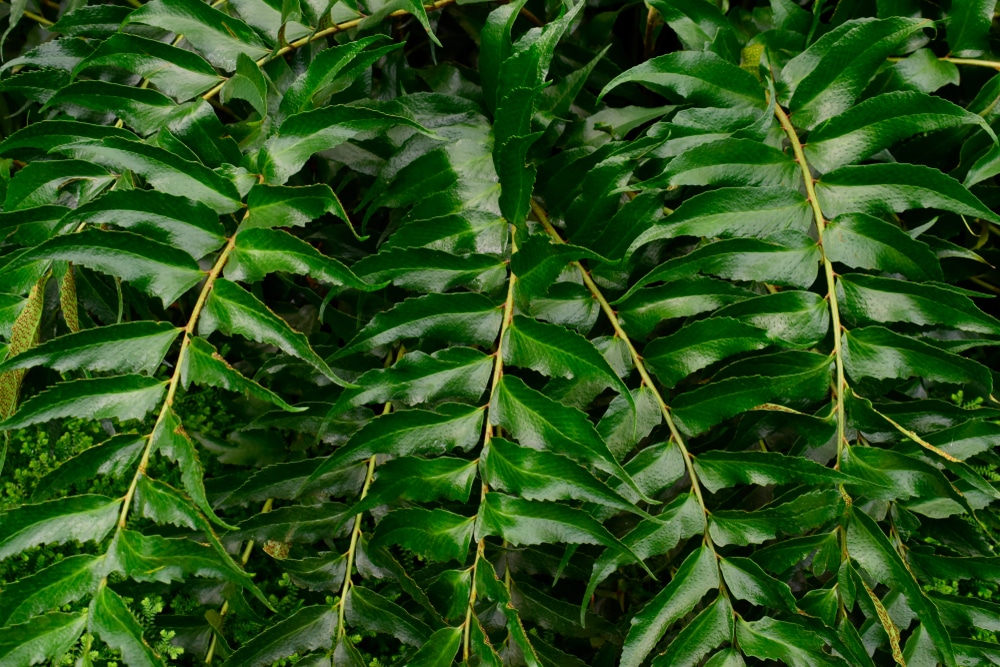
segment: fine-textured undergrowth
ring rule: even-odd
[[[996,500],[1000,500],[1000,406],[992,395],[1000,326],[986,298],[1000,292],[997,263],[1000,85],[991,32],[996,0],[898,1],[524,0],[502,3],[404,0],[130,0],[119,3],[13,0],[0,67],[0,504],[0,665],[187,665],[653,667],[1000,665]]]

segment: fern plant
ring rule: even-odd
[[[1000,76],[989,77],[994,2],[718,2],[703,0],[478,3],[151,0],[114,4],[14,0],[9,11],[2,93],[6,110],[0,226],[0,426],[6,443],[44,425],[84,418],[107,437],[49,471],[0,515],[0,559],[23,563],[0,592],[0,664],[451,665],[947,665],[1000,665],[1000,606],[981,591],[996,590],[998,412],[992,370],[1000,323],[977,304],[1000,286],[993,272]],[[219,436],[182,407],[198,391],[228,404],[233,425]]]

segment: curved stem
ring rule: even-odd
[[[683,457],[692,488],[698,502],[707,517],[709,512],[704,501],[701,485],[693,468],[692,457],[687,448],[683,437],[673,419],[669,407],[653,381],[641,357],[627,334],[621,326],[617,314],[590,275],[579,261],[571,262],[578,268],[584,283],[600,306],[614,330],[616,336],[624,342],[643,383],[650,389],[671,434],[671,438],[677,445]],[[566,243],[551,223],[545,210],[532,199],[531,208],[548,234],[559,243]],[[706,528],[705,539],[710,546],[711,541]]]
[[[257,60],[256,65],[262,66],[273,60],[281,57],[288,53],[319,39],[359,26],[367,17],[363,17],[334,25],[292,42]],[[207,101],[213,98],[221,91],[228,79],[228,77],[201,96]],[[457,0],[438,0],[424,7],[425,11],[437,10],[454,3]],[[388,14],[388,18],[406,15],[412,13],[404,10],[399,10]]]
[[[800,141],[790,119],[780,105],[775,105],[775,114],[789,140],[802,174],[807,198],[812,208],[817,227],[817,236],[826,278],[828,297],[832,327],[834,332],[833,353],[835,358],[836,376],[837,452],[835,468],[839,470],[846,439],[846,420],[845,399],[846,385],[842,346],[842,327],[836,290],[836,279],[832,264],[827,255],[823,246],[823,237],[826,227],[826,222],[816,195],[813,178]]]
[[[345,619],[346,601],[352,582],[352,574],[358,543],[360,539],[363,513],[358,513],[355,517],[348,553],[343,585],[338,610],[338,623],[337,634],[338,638],[343,637],[345,633]],[[359,499],[362,500],[366,497],[373,479],[376,463],[376,456],[372,455],[368,460],[366,475]],[[387,403],[383,415],[389,411],[391,404]]]
[[[493,436],[493,427],[490,421],[489,408],[492,404],[495,393],[503,374],[503,342],[513,318],[516,275],[510,269],[508,279],[508,289],[503,307],[504,311],[496,349],[488,403],[486,408],[483,447],[488,446]],[[470,654],[470,640],[472,617],[477,596],[476,577],[477,569],[480,559],[484,557],[485,537],[476,543],[476,552],[471,569],[471,580],[470,595],[463,624],[463,660],[468,662]],[[509,226],[511,242],[511,255],[517,251],[514,226]],[[485,499],[488,489],[487,483],[482,481],[481,504]]]

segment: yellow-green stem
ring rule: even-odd
[[[355,517],[351,538],[338,612],[338,637],[343,637],[345,633],[345,619],[346,601],[352,582],[352,574],[358,542],[360,538],[363,513],[358,513]],[[376,456],[372,455],[368,460],[366,475],[359,499],[362,500],[366,497],[373,479],[376,463]],[[385,413],[390,409],[391,405],[387,403]]]

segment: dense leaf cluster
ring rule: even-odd
[[[696,0],[459,2],[282,0],[133,0],[117,4],[13,0],[0,79],[6,136],[0,144],[0,467],[11,443],[88,420],[87,442],[24,483],[0,517],[0,573],[18,572],[0,590],[0,664],[159,664],[497,666],[1000,665],[1000,604],[982,599],[1000,580],[996,551],[1000,410],[994,406],[990,349],[1000,341],[1000,322],[978,306],[997,286],[992,237],[999,227],[1000,75],[990,78],[994,0],[817,2]],[[197,391],[228,407],[225,432],[203,426],[182,407]],[[17,445],[9,456],[34,456],[43,446]]]

